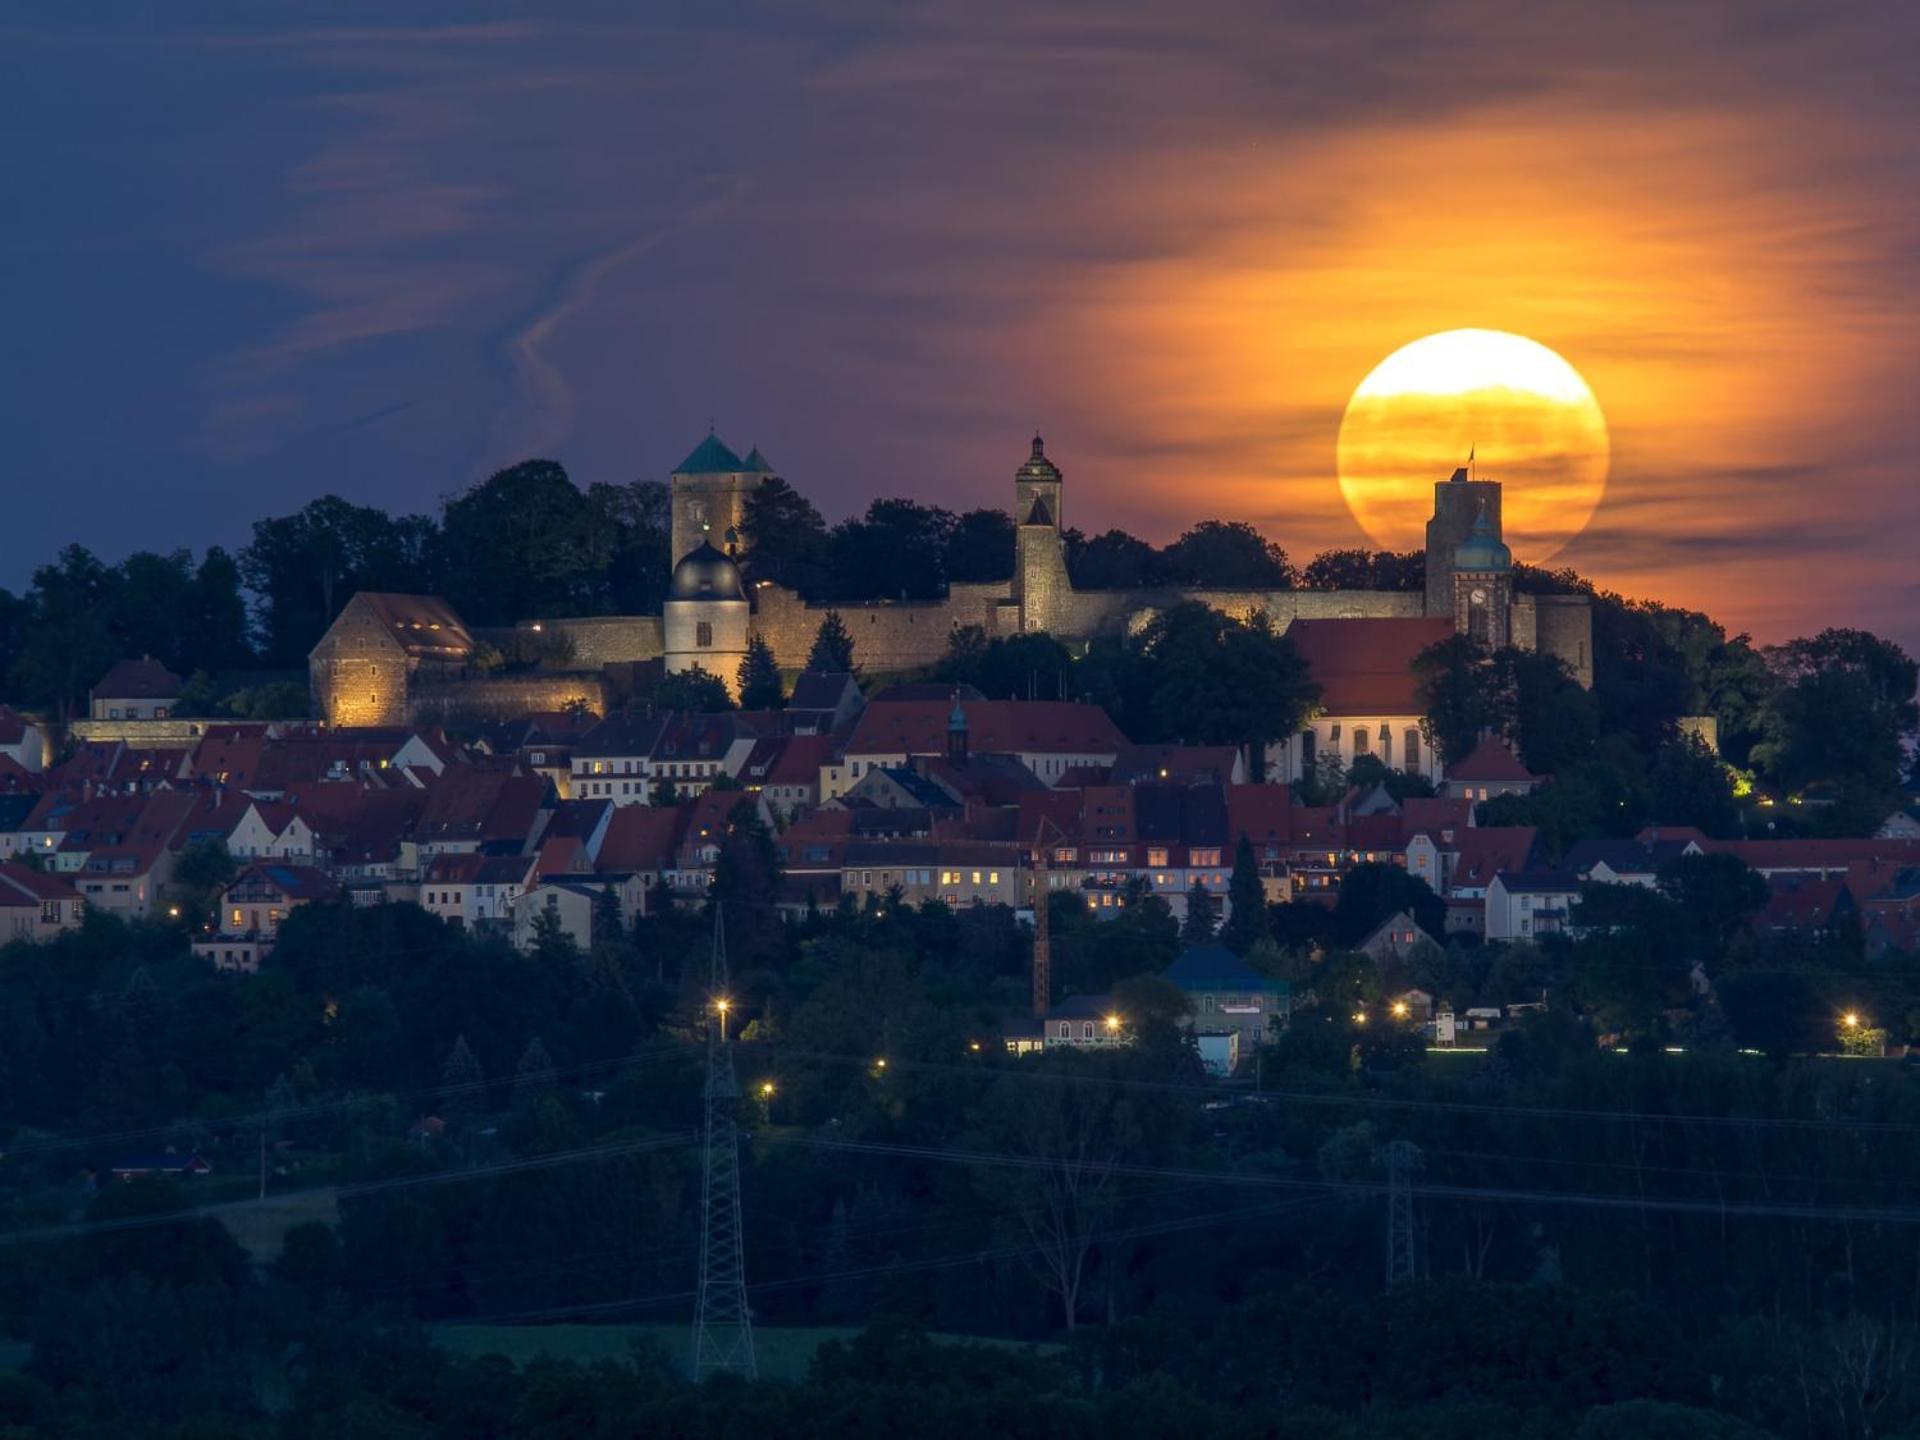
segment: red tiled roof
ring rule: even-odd
[[[1257,846],[1264,841],[1286,843],[1292,839],[1294,810],[1290,787],[1285,784],[1262,784],[1228,786],[1225,790],[1230,839],[1236,844],[1243,835]]]
[[[1076,702],[966,700],[959,703],[967,720],[969,750],[979,753],[1048,753],[1119,754],[1128,744],[1106,712],[1098,706]],[[947,698],[872,702],[862,714],[846,747],[849,754],[945,755],[947,748],[948,723],[955,701]]]
[[[1489,735],[1482,738],[1472,751],[1458,762],[1447,766],[1445,772],[1447,781],[1504,782],[1531,782],[1537,779],[1522,763],[1510,744],[1502,738]]]
[[[1438,843],[1444,831],[1452,831],[1456,840],[1470,827],[1474,801],[1464,798],[1453,799],[1438,797],[1412,797],[1402,802],[1402,834],[1404,840],[1410,840],[1415,834],[1426,833]]]
[[[177,699],[183,688],[183,682],[163,665],[148,656],[137,660],[123,660],[115,664],[92,689],[93,696],[102,699]]]
[[[1455,630],[1450,620],[1419,618],[1298,619],[1285,632],[1305,661],[1314,681],[1321,686],[1321,708],[1327,716],[1416,716],[1424,711],[1411,665],[1422,650],[1451,637]]]
[[[788,737],[765,779],[764,784],[785,786],[810,785],[817,788],[821,766],[831,757],[836,741],[832,735],[800,735]]]
[[[435,658],[471,652],[473,641],[463,622],[447,601],[438,596],[361,591],[352,598],[365,604],[394,637],[410,654]]]
[[[43,900],[76,898],[77,893],[72,886],[62,878],[13,861],[0,861],[0,906],[38,906]]]
[[[1479,827],[1466,830],[1457,837],[1459,854],[1450,878],[1452,884],[1479,887],[1487,885],[1499,873],[1519,874],[1525,871],[1537,838],[1537,827],[1527,826]]]
[[[656,807],[634,805],[619,807],[610,821],[596,861],[596,869],[605,872],[637,872],[658,871],[669,867],[683,825],[689,813],[688,806]]]
[[[1855,864],[1873,861],[1920,863],[1920,840],[1871,838],[1818,838],[1733,841],[1704,840],[1701,847],[1708,853],[1732,854],[1759,871],[1843,871]]]

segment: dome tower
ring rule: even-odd
[[[664,606],[664,660],[667,673],[679,673],[699,667],[721,679],[731,695],[738,696],[738,671],[747,653],[750,625],[750,607],[738,567],[731,558],[703,539],[674,569]]]

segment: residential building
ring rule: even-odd
[[[223,891],[219,903],[217,931],[193,938],[192,951],[222,969],[254,972],[275,943],[279,929],[293,911],[307,904],[339,900],[343,889],[333,877],[316,867],[261,861],[245,867]]]
[[[1243,1051],[1265,1044],[1291,1017],[1291,992],[1288,982],[1259,974],[1223,945],[1206,945],[1187,948],[1162,975],[1189,999],[1194,1011],[1185,1024],[1198,1035],[1238,1034]]]
[[[1521,940],[1566,931],[1573,908],[1579,900],[1581,885],[1579,878],[1566,871],[1537,871],[1512,874],[1503,871],[1493,876],[1485,897],[1485,935],[1488,940]]]
[[[1499,736],[1485,735],[1471,752],[1446,768],[1440,790],[1444,797],[1482,802],[1505,795],[1524,795],[1532,793],[1543,781],[1527,770],[1510,742]]]
[[[85,902],[72,884],[62,877],[41,871],[20,862],[0,860],[0,943],[16,940],[39,941],[78,927],[84,918]]]
[[[184,686],[179,678],[149,656],[136,660],[123,660],[114,665],[91,691],[90,717],[96,720],[165,720],[174,713]]]

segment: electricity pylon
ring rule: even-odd
[[[1396,1140],[1387,1145],[1381,1154],[1388,1174],[1386,1285],[1390,1291],[1415,1282],[1417,1272],[1415,1250],[1411,1178],[1421,1159],[1419,1148],[1405,1140]]]
[[[696,1310],[692,1333],[691,1376],[696,1383],[721,1370],[757,1379],[757,1366],[744,1278],[743,1231],[738,1130],[735,1112],[739,1094],[727,1026],[730,1001],[721,903],[714,897],[715,924],[711,964],[705,1090],[701,1248]]]

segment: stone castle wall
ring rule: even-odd
[[[821,606],[808,605],[798,594],[770,584],[754,590],[753,631],[770,645],[782,670],[803,669],[818,630],[828,611],[837,609],[853,640],[857,665],[869,672],[913,669],[936,662],[945,655],[951,634],[962,626],[977,625],[996,635],[1009,588],[1004,583],[954,584],[947,598],[941,601]]]
[[[1516,606],[1516,621],[1523,602],[1530,600],[1536,617],[1533,648],[1563,659],[1583,686],[1591,689],[1593,682],[1592,608],[1589,598],[1583,595],[1546,594],[1519,597]]]
[[[590,671],[612,664],[644,662],[661,658],[665,652],[664,622],[661,616],[606,616],[538,621],[542,638],[564,638],[572,647],[571,657],[565,662],[569,670]],[[530,630],[535,622],[523,622],[517,629]]]
[[[536,673],[507,676],[436,678],[414,685],[403,724],[446,724],[467,721],[516,718],[535,711],[560,711],[579,701],[598,714],[606,714],[609,705],[600,673]]]

